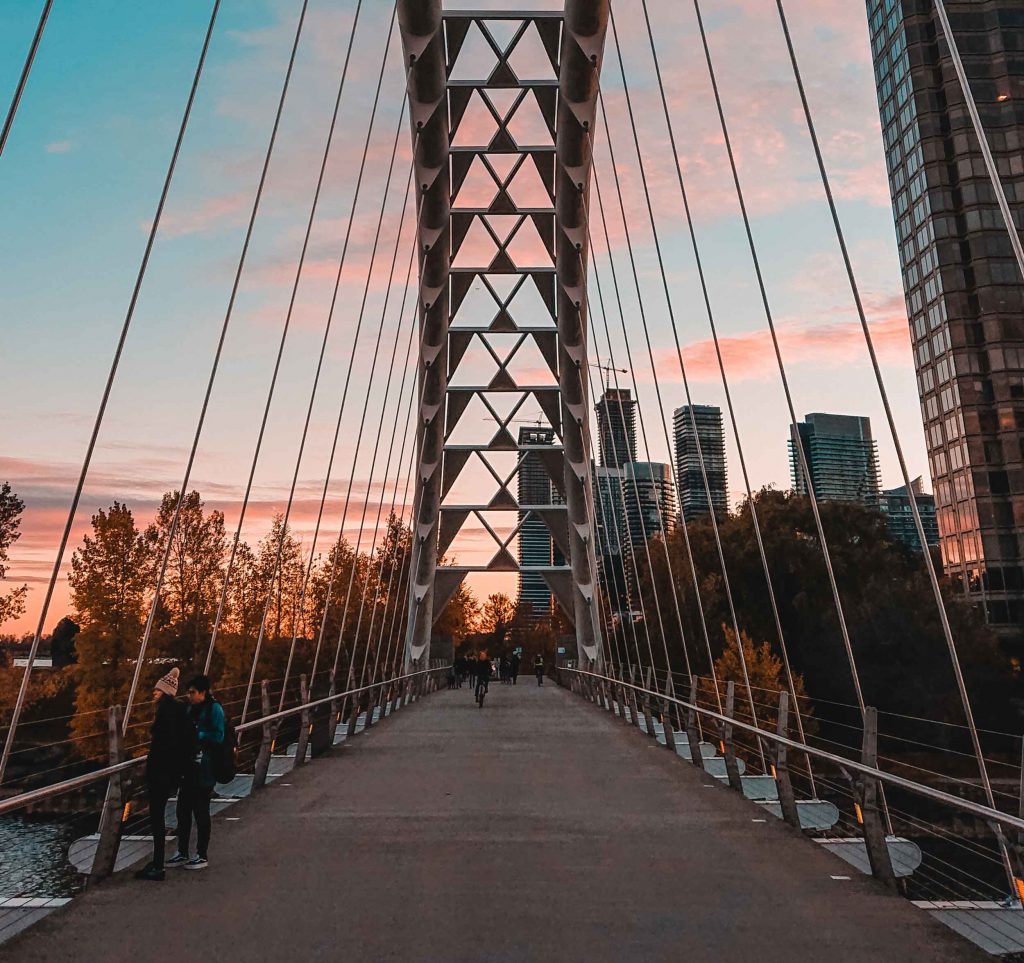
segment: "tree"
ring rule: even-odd
[[[8,557],[9,549],[20,536],[21,515],[24,509],[24,502],[12,491],[9,482],[4,482],[0,487],[0,583],[5,579],[8,566]],[[24,612],[27,593],[27,584],[13,589],[6,594],[0,593],[0,625],[9,620],[20,617]]]
[[[82,627],[76,639],[77,663],[73,670],[76,683],[76,715],[72,726],[77,738],[105,732],[106,721],[100,710],[114,704],[123,704],[126,698],[144,625],[147,591],[152,570],[150,544],[136,526],[132,512],[127,506],[115,501],[107,511],[100,510],[92,518],[92,534],[84,537],[82,546],[73,554],[69,579],[76,620]],[[103,749],[104,742],[101,738],[77,743],[80,752],[87,756]]]
[[[452,638],[453,648],[459,648],[467,637],[478,630],[481,617],[481,609],[480,604],[470,587],[463,583],[448,602],[437,621],[434,630],[437,635]],[[399,625],[403,624],[401,620],[403,613],[399,613]],[[404,644],[404,636],[400,636],[400,644]]]
[[[55,627],[50,640],[50,647],[52,663],[55,668],[65,667],[76,662],[75,639],[81,627],[66,615]]]
[[[484,631],[489,632],[492,640],[491,645],[496,655],[504,654],[506,646],[506,640],[516,615],[516,605],[505,593],[495,593],[488,596],[483,605],[481,613],[481,621]]]
[[[724,704],[727,683],[731,681],[735,683],[735,712],[738,720],[754,725],[754,716],[751,711],[751,699],[754,704],[757,725],[763,729],[774,731],[777,725],[779,692],[790,690],[782,659],[772,651],[767,640],[756,646],[748,633],[741,630],[743,660],[732,628],[722,625],[726,647],[714,663],[721,697]],[[806,719],[813,711],[807,700],[802,677],[794,674],[793,685],[807,731]],[[702,701],[707,705],[717,706],[712,680],[701,679]],[[746,685],[748,679],[750,687],[749,694]],[[746,678],[744,674],[744,662],[746,667]]]
[[[850,502],[821,502],[820,510],[865,700],[882,710],[962,725],[963,715],[938,614],[922,558],[892,538],[884,517],[873,508]],[[852,678],[810,501],[794,493],[765,489],[753,495],[792,670],[804,677],[810,698],[856,706]],[[1020,725],[1011,710],[1012,670],[981,614],[951,585],[943,584],[943,593],[980,724],[993,728]],[[774,655],[782,654],[748,503],[720,519],[719,528],[741,629],[753,639],[767,639]],[[732,623],[711,523],[705,516],[687,524],[713,658],[719,658],[727,643],[720,625]],[[710,674],[689,559],[680,528],[668,535],[668,544],[690,657],[696,674]],[[646,598],[653,589],[665,600],[673,594],[662,550],[652,553],[653,572],[641,564],[641,583]],[[682,665],[681,645],[674,618],[664,624],[673,665]],[[655,652],[662,648],[657,625],[648,626]],[[927,737],[933,742],[940,737],[934,726]]]
[[[204,662],[224,579],[225,534],[223,513],[214,510],[207,513],[199,492],[191,491],[185,497],[180,509],[163,582],[160,602],[163,625],[155,649],[182,661],[201,666]],[[176,491],[164,495],[155,520],[147,529],[146,536],[155,560],[163,557],[180,494]]]

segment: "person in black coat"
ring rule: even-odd
[[[156,708],[152,725],[150,747],[146,762],[145,777],[147,787],[150,827],[153,840],[153,861],[136,874],[136,878],[160,882],[165,879],[164,863],[166,830],[165,811],[167,802],[178,790],[187,767],[196,750],[197,737],[195,727],[189,718],[186,707],[176,699],[179,680],[179,670],[175,667],[155,684],[153,692]]]

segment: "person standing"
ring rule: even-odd
[[[515,651],[512,656],[510,662],[511,681],[513,685],[517,684],[517,680],[521,662],[521,657],[518,651]]]
[[[543,686],[544,668],[544,663],[543,656],[538,653],[535,658],[534,663],[534,667],[538,685]]]
[[[136,878],[152,881],[163,881],[165,877],[164,863],[166,830],[165,813],[167,802],[178,790],[196,745],[195,729],[188,717],[187,710],[176,698],[179,682],[179,670],[175,667],[157,681],[153,691],[156,708],[151,729],[151,740],[145,768],[145,780],[147,788],[150,828],[153,841],[153,859],[146,867],[135,874]]]
[[[206,869],[208,863],[208,850],[211,833],[211,800],[216,783],[217,755],[223,750],[226,726],[226,718],[222,705],[212,696],[210,679],[203,674],[190,681],[188,692],[188,715],[196,733],[196,750],[185,772],[177,802],[178,853],[168,861],[167,866],[182,866],[188,870]],[[189,851],[193,819],[197,830],[196,856],[190,858]]]

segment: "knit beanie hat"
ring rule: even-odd
[[[166,674],[155,683],[154,688],[172,697],[177,695],[179,684],[179,669],[175,666]]]

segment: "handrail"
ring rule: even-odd
[[[1020,818],[885,771],[864,764],[858,761],[832,753],[751,725],[738,719],[695,705],[684,700],[612,677],[582,669],[561,667],[558,672],[570,672],[608,682],[683,708],[755,735],[761,738],[886,783],[1000,825],[1005,828],[1024,832],[1024,818]]]
[[[43,787],[31,790],[0,800],[0,816],[52,797],[86,786],[110,776],[138,766],[146,761],[145,755],[111,765]],[[235,728],[238,733],[291,716],[327,703],[357,695],[386,684],[403,681],[443,670],[445,666],[425,669],[373,683],[318,699],[240,724]]]

